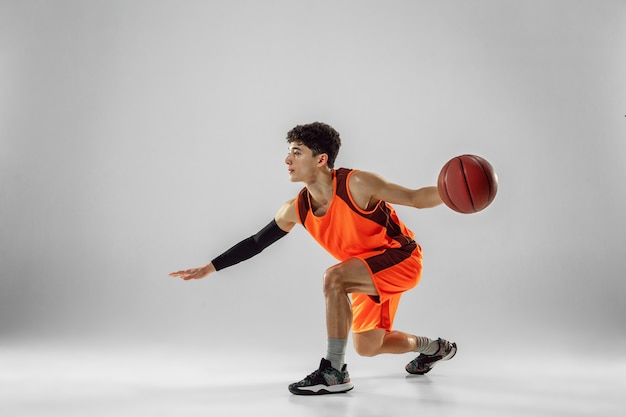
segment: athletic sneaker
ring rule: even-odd
[[[349,374],[347,370],[347,365],[344,364],[341,371],[332,367],[330,361],[323,358],[318,369],[300,381],[289,385],[288,389],[292,393],[298,395],[316,395],[344,393],[354,388],[350,380]]]
[[[452,343],[438,337],[439,350],[435,354],[431,355],[420,354],[419,356],[407,364],[405,368],[408,373],[412,374],[423,375],[427,373],[439,362],[451,359],[456,354],[457,350],[456,343]]]

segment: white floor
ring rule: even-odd
[[[409,356],[382,356],[374,358],[358,358],[351,351],[349,366],[355,389],[347,394],[316,397],[293,396],[286,390],[287,384],[305,376],[317,366],[320,357],[309,357],[305,364],[302,357],[269,357],[265,354],[254,357],[233,352],[220,353],[176,347],[145,346],[98,348],[61,345],[47,346],[32,344],[0,344],[0,415],[4,417],[72,416],[147,416],[245,416],[256,415],[279,416],[399,416],[406,413],[427,416],[626,416],[626,357],[598,360],[592,357],[546,358],[525,358],[520,354],[487,359],[461,350],[453,360],[439,365],[427,376],[410,376],[402,369]]]

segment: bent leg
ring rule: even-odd
[[[416,336],[399,331],[387,331],[384,329],[375,329],[367,331],[353,334],[353,341],[356,352],[362,356],[373,356],[384,353],[397,354],[405,353],[415,351],[419,348]]]
[[[387,331],[383,329],[372,330],[354,334],[353,339],[355,349],[360,356],[373,356],[384,353],[399,354],[410,352],[418,352],[427,355],[435,355],[442,347],[442,339],[435,340],[422,336],[417,336],[399,331]],[[454,345],[455,350],[457,345]]]
[[[376,296],[378,293],[368,270],[361,260],[353,258],[336,265],[328,269],[324,276],[324,293],[326,305],[326,318],[328,337],[335,339],[347,339],[352,323],[352,309],[350,300],[348,294],[353,293],[358,293]]]

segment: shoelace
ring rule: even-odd
[[[321,374],[321,371],[318,369],[314,371],[306,377],[305,377],[304,381],[310,382],[314,380],[317,376]]]

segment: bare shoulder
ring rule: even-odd
[[[370,197],[389,184],[386,179],[377,173],[365,171],[355,171],[350,177],[348,185],[353,196]]]
[[[278,226],[284,231],[288,232],[294,227],[297,222],[296,201],[296,197],[287,201],[281,206],[276,214],[275,219]]]
[[[365,171],[354,171],[350,177],[350,186],[365,187],[377,187],[381,185],[386,183],[386,180],[380,175],[376,173]]]
[[[366,210],[373,207],[379,199],[376,195],[378,194],[378,190],[385,186],[386,181],[379,175],[373,172],[361,171],[355,171],[350,176],[348,186],[353,199],[360,208]]]

